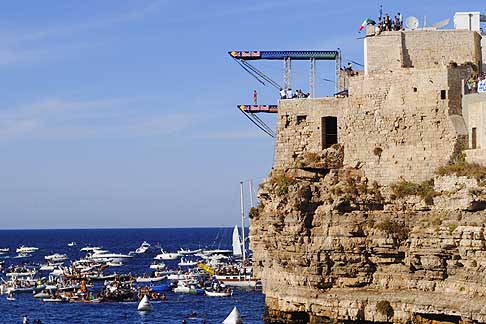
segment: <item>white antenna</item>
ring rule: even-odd
[[[416,30],[419,26],[419,21],[416,17],[412,16],[406,18],[405,22],[408,29],[412,30]]]
[[[432,28],[434,28],[438,29],[445,26],[449,24],[450,19],[444,19],[444,20],[437,22],[431,25]]]

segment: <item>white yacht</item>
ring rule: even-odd
[[[129,260],[133,258],[133,256],[131,255],[115,253],[104,252],[100,253],[96,251],[94,251],[96,252],[89,257],[92,260],[104,262],[124,262]]]
[[[67,260],[70,258],[65,254],[56,253],[54,254],[45,256],[44,259],[51,263],[56,263]]]
[[[142,254],[146,252],[150,247],[151,246],[148,242],[144,241],[139,248],[136,249],[135,253],[138,254]]]
[[[162,249],[161,250],[161,254],[159,254],[153,259],[160,260],[173,260],[177,259],[180,255],[179,253],[175,253],[167,252]]]
[[[16,249],[16,251],[18,254],[23,253],[28,254],[33,253],[39,250],[38,249],[37,247],[28,247],[23,245]]]

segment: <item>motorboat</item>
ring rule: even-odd
[[[150,247],[151,246],[148,242],[144,241],[139,248],[136,249],[135,253],[138,254],[142,254],[146,252]]]
[[[56,253],[54,254],[45,256],[44,258],[49,262],[56,263],[67,260],[70,258],[65,254]]]
[[[186,293],[200,295],[204,294],[204,290],[201,288],[196,285],[198,284],[192,283],[188,283],[184,281],[179,281],[177,286],[173,290],[174,293]]]
[[[23,245],[16,249],[16,253],[20,254],[21,253],[25,253],[27,254],[34,253],[39,250],[38,249],[37,247],[28,247]]]
[[[198,249],[194,250],[185,249],[181,248],[178,252],[180,255],[191,255],[196,254],[202,252],[202,249]]]
[[[73,241],[67,244],[69,247],[73,247],[77,245],[77,243]]]
[[[181,256],[180,255],[179,253],[175,253],[167,252],[162,249],[161,248],[161,253],[157,255],[154,259],[159,260],[174,260]]]
[[[181,261],[177,264],[182,267],[183,266],[194,266],[198,264],[198,262],[193,260],[189,260],[187,259],[181,258]]]
[[[105,252],[99,253],[100,252],[96,252],[90,256],[90,259],[97,261],[106,262],[124,262],[129,260],[133,258],[133,256],[132,255],[113,253],[109,253]]]
[[[252,277],[251,274],[216,274],[215,279],[223,283],[228,286],[254,288],[261,284],[261,281],[257,279]]]
[[[149,268],[157,271],[163,270],[166,266],[167,265],[163,262],[156,262],[156,261],[152,263]]]
[[[12,258],[23,258],[32,257],[32,254],[28,253],[21,252],[19,253],[15,256]]]
[[[207,255],[218,254],[230,254],[234,251],[231,250],[223,249],[215,249],[211,250],[205,250],[204,249],[203,254]]]
[[[81,252],[96,252],[94,251],[99,250],[103,249],[101,247],[91,246],[87,245],[89,246],[86,246],[80,249]]]
[[[151,277],[147,277],[143,276],[145,277],[137,277],[136,280],[137,283],[153,283],[163,281],[167,279],[167,276]]]
[[[211,297],[227,297],[232,296],[233,292],[233,290],[229,289],[220,291],[209,290],[205,290],[205,295]]]
[[[5,254],[9,253],[10,249],[11,248],[0,248],[0,254]]]

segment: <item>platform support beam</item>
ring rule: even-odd
[[[338,47],[338,51],[335,62],[336,62],[336,67],[335,86],[335,93],[338,93],[343,90],[341,86],[341,52],[339,48]]]
[[[284,59],[284,89],[287,90],[287,89],[291,89],[291,61],[290,57],[288,57]]]
[[[309,88],[310,98],[315,98],[315,94],[316,84],[315,85],[316,79],[316,65],[315,58],[311,58],[310,61],[310,73]]]

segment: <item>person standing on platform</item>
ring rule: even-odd
[[[286,90],[286,97],[287,99],[291,99],[293,98],[292,89],[290,88]]]
[[[257,105],[257,92],[255,89],[253,92],[253,101],[254,105]]]
[[[286,91],[283,89],[281,87],[279,91],[280,95],[280,99],[285,99],[286,97]]]

